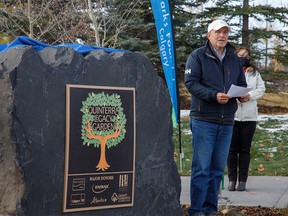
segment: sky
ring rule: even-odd
[[[288,5],[288,1],[286,0],[249,0],[249,5],[253,6],[254,5],[264,5],[269,4],[270,6],[279,7],[287,7]],[[230,2],[234,4],[238,5],[236,4],[241,4],[242,6],[243,0],[233,0]],[[213,4],[212,0],[211,2],[207,3],[207,5],[209,5]]]
[[[261,4],[259,5],[264,5],[268,4],[272,6],[276,6],[279,7],[284,6],[282,7],[287,7],[288,3],[287,0],[250,0],[252,6],[253,2],[256,5]]]
[[[250,0],[249,3],[251,6],[256,5],[270,5],[272,7],[288,7],[288,1],[286,0]],[[283,27],[285,28],[286,27],[279,25],[280,24],[276,22],[274,23],[270,23],[269,27],[272,28],[274,28],[283,29],[284,31]],[[265,28],[266,23],[263,23],[262,26],[264,25]],[[259,25],[259,23],[255,23],[255,25]],[[287,29],[287,26],[286,28]]]
[[[288,0],[249,0],[249,4],[250,6],[263,5],[269,5],[272,7],[288,7]],[[288,26],[284,26],[279,24],[279,22],[275,22],[271,23],[268,23],[268,28],[273,28],[271,29],[276,30],[280,29],[284,31],[286,31],[288,30]],[[261,26],[260,27],[264,28],[266,27],[266,23],[263,17],[263,22],[253,21],[252,22],[250,17],[249,27],[250,29],[257,26],[257,27]],[[234,5],[243,5],[243,0],[231,0],[231,4]],[[206,7],[210,7],[214,5],[215,5],[215,1],[209,0],[211,1],[203,5],[204,9]],[[201,10],[201,8],[199,8],[197,9]]]

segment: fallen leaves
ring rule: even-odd
[[[281,210],[274,208],[270,208],[258,206],[251,207],[241,206],[230,206],[226,208],[220,211],[219,211],[217,215],[221,216],[284,216],[286,215],[287,216],[287,213],[282,213]],[[187,208],[189,207],[189,204],[183,204],[185,205],[181,205],[183,213],[183,216],[188,216],[188,212]]]
[[[257,169],[258,171],[263,172],[265,169],[263,164],[260,164]]]
[[[227,209],[222,210],[221,213],[225,215],[229,213],[230,211],[231,213],[231,209],[225,208]]]
[[[221,213],[223,212],[218,213],[218,215],[233,216],[237,215],[238,216],[281,216],[288,215],[285,213],[281,213],[280,209],[262,207],[260,206],[251,207],[239,206],[230,206],[229,209],[230,211],[226,214]]]

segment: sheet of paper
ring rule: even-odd
[[[232,84],[230,88],[227,93],[227,95],[231,96],[232,97],[239,97],[243,96],[249,92],[252,88],[249,88],[237,86],[233,84]]]

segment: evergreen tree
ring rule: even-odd
[[[155,65],[160,65],[160,59],[158,50],[158,46],[155,25],[154,19],[150,3],[150,1],[137,0],[132,3],[135,5],[134,11],[133,9],[126,20],[126,24],[127,28],[121,32],[120,37],[120,44],[121,48],[126,49],[132,51],[137,51],[145,53]],[[124,8],[131,7],[131,0],[116,0],[118,7],[120,14]],[[136,7],[135,2],[137,2],[137,6]]]
[[[207,26],[203,22],[199,22],[201,15],[199,7],[201,8],[201,2],[186,1],[180,0],[172,0],[172,7],[173,19],[175,35],[175,45],[177,53],[176,54],[177,58],[178,68],[183,71],[185,66],[186,61],[189,54],[195,49],[200,47],[204,45],[206,40],[207,40],[206,35]]]
[[[271,5],[253,5],[247,0],[237,0],[233,1],[225,0],[208,1],[198,0],[191,1],[193,5],[192,10],[194,9],[190,14],[191,19],[196,17],[198,23],[208,25],[214,18],[223,18],[230,24],[232,31],[230,35],[230,40],[235,46],[243,45],[250,47],[255,55],[254,59],[263,59],[267,56],[283,63],[288,51],[285,47],[288,41],[287,32],[279,30],[281,29],[266,28],[265,23],[276,22],[284,25],[288,24],[287,16],[288,14],[288,9],[284,7],[278,7]],[[272,38],[276,38],[281,41],[281,45],[274,47],[271,52],[267,52],[267,49],[264,43],[272,39]],[[197,7],[209,2],[202,10],[195,10],[195,5]],[[192,32],[194,39],[199,35],[198,26],[195,34]],[[252,22],[261,23],[257,26],[252,26]],[[264,27],[260,27],[262,23],[264,23]],[[258,45],[262,43],[262,47]]]

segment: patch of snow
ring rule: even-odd
[[[189,116],[190,112],[190,110],[180,110],[180,117],[185,117]]]
[[[268,132],[273,133],[280,130],[288,131],[288,114],[278,115],[273,115],[259,114],[258,117],[258,122],[264,122],[270,120],[268,119],[278,120],[282,122],[283,123],[276,128],[265,128]],[[180,117],[189,117],[190,111],[191,110],[180,110]],[[187,134],[191,134],[187,131],[183,131],[183,133]],[[258,126],[262,129],[265,129],[260,127],[262,126]]]

